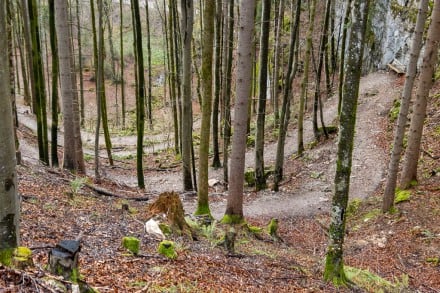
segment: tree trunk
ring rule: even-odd
[[[76,94],[77,90],[75,80],[75,75],[73,63],[72,48],[71,42],[67,2],[62,0],[55,0],[56,32],[59,57],[60,81],[63,113],[64,117],[63,121],[64,127],[64,168],[81,174],[85,173],[85,169],[80,130],[80,120],[78,98]]]
[[[0,264],[9,265],[12,257],[13,249],[19,245],[19,220],[20,210],[19,199],[17,195],[17,182],[15,148],[14,139],[12,108],[10,97],[10,86],[7,42],[3,41],[0,44],[0,106],[0,119],[2,120],[0,124],[0,138],[2,142],[0,145],[0,160],[2,163],[0,170]],[[0,36],[7,36],[6,21],[6,9],[7,1],[2,1],[0,5]]]
[[[222,85],[221,81],[222,73],[222,63],[221,54],[222,50],[221,46],[222,42],[222,32],[223,28],[222,21],[222,1],[218,0],[216,3],[215,24],[215,71],[214,82],[215,86],[212,116],[212,124],[213,156],[212,167],[217,168],[221,167],[220,157],[219,140],[219,109],[221,90]]]
[[[339,73],[338,96],[338,116],[340,115],[342,103],[343,89],[343,85],[345,69],[345,62],[347,35],[348,28],[350,20],[351,8],[351,4],[353,0],[347,0],[346,2],[346,6],[344,20],[342,37],[341,41],[342,43],[341,48],[341,52]]]
[[[147,48],[147,56],[148,78],[148,83],[147,106],[147,118],[149,123],[149,127],[152,131],[153,129],[153,125],[152,104],[153,97],[152,94],[152,71],[151,50],[151,43],[150,22],[149,9],[148,0],[145,5],[146,19],[146,26]]]
[[[144,75],[143,54],[142,41],[141,22],[139,8],[139,0],[131,0],[135,26],[133,31],[134,35],[135,51],[137,64],[136,65],[137,78],[136,101],[137,142],[137,167],[138,187],[144,190],[145,186],[143,170],[143,148],[144,126],[145,115],[144,106],[145,88]]]
[[[224,78],[223,82],[224,88],[222,95],[223,95],[223,106],[224,110],[223,127],[223,174],[224,180],[227,184],[228,180],[228,165],[229,149],[231,133],[231,114],[230,110],[231,100],[231,83],[233,55],[234,27],[234,0],[230,0],[228,5],[228,12],[225,17],[228,19],[224,22],[226,27],[224,30],[225,34],[224,42],[225,41],[223,48],[224,48]]]
[[[280,183],[283,177],[284,149],[285,139],[289,122],[290,116],[291,90],[293,80],[297,70],[293,68],[294,58],[298,34],[301,9],[301,1],[297,1],[296,4],[295,21],[291,23],[290,49],[287,72],[285,77],[283,97],[282,107],[281,111],[280,124],[277,146],[275,166],[273,191],[278,191]],[[294,11],[292,6],[292,19]]]
[[[33,113],[35,113],[37,107],[36,104],[36,89],[34,76],[33,72],[32,51],[32,43],[31,39],[29,10],[28,7],[27,0],[21,0],[22,17],[23,23],[23,33],[25,46],[27,66],[29,71],[29,76],[31,91],[31,98],[30,102]]]
[[[120,10],[120,63],[121,85],[121,104],[122,110],[121,108],[122,114],[122,128],[125,129],[126,120],[125,111],[126,111],[125,106],[125,87],[124,66],[125,68],[124,59],[124,52],[123,31],[123,0],[120,0],[119,6]]]
[[[58,87],[59,65],[57,43],[55,21],[55,6],[54,0],[49,0],[49,16],[50,38],[50,44],[52,55],[52,90],[51,109],[52,113],[51,138],[51,159],[53,167],[58,167],[59,164],[57,151],[58,147],[58,107]]]
[[[298,155],[302,155],[304,151],[304,138],[303,140],[304,132],[304,127],[303,122],[304,118],[305,104],[307,94],[309,69],[311,52],[312,48],[312,42],[315,14],[316,0],[310,0],[310,11],[309,26],[306,39],[306,43],[303,77],[301,83],[301,88],[300,101],[298,115],[298,142],[297,151]]]
[[[354,136],[355,132],[356,113],[359,91],[366,26],[367,22],[369,7],[369,0],[365,1],[361,0],[354,0],[351,20],[352,24],[347,56],[346,73],[343,90],[343,101],[341,110],[338,145],[336,173],[334,182],[335,190],[332,203],[331,220],[329,231],[329,243],[327,249],[324,273],[324,280],[333,282],[336,286],[345,285],[348,281],[345,275],[343,265],[343,247],[345,232],[346,213],[349,191]]]
[[[181,18],[183,54],[182,67],[182,79],[183,77],[182,86],[183,99],[182,120],[182,155],[183,189],[187,191],[193,190],[192,180],[191,163],[192,135],[192,57],[192,47],[193,15],[193,0],[181,0],[181,10],[182,16]]]
[[[80,88],[80,121],[81,127],[84,127],[85,119],[85,111],[84,92],[83,71],[82,49],[81,34],[80,10],[79,0],[76,0],[76,12],[77,32],[78,54],[78,64],[79,74],[80,84],[79,82]]]
[[[284,15],[284,0],[279,0],[278,16],[274,18],[276,19],[275,43],[274,56],[274,65],[272,82],[273,90],[272,98],[273,100],[274,122],[274,127],[279,127],[280,123],[279,110],[279,100],[278,96],[280,91],[280,72],[279,74],[280,66],[280,62],[281,56],[280,51],[282,50],[281,45],[281,33],[283,25]]]
[[[393,147],[388,169],[387,181],[383,199],[382,212],[388,212],[394,204],[394,198],[396,186],[397,176],[400,158],[403,150],[403,141],[412,91],[417,70],[417,65],[421,48],[423,43],[422,41],[428,8],[428,0],[422,0],[419,4],[419,8],[411,50],[410,60],[407,69],[406,78],[404,88],[402,93],[400,110],[394,136],[394,140]]]
[[[223,221],[227,223],[238,223],[243,221],[243,193],[244,171],[245,163],[247,120],[249,99],[252,82],[252,68],[253,44],[255,1],[251,0],[243,1],[240,1],[240,10],[238,40],[238,52],[236,84],[236,102],[234,108],[234,131],[232,139],[231,161],[229,181],[229,192],[225,214]]]
[[[37,128],[38,140],[39,158],[41,162],[48,165],[49,163],[48,143],[47,130],[46,94],[45,89],[44,73],[42,57],[39,25],[38,16],[38,10],[36,0],[28,0],[28,6],[30,25],[31,42],[32,52],[32,60],[33,66],[32,73],[35,82],[33,84],[35,94],[34,98],[36,102],[36,107],[35,111],[37,118]]]
[[[208,198],[208,185],[209,151],[210,125],[212,101],[212,62],[213,56],[214,34],[215,2],[214,0],[205,0],[203,10],[203,29],[202,42],[204,50],[202,52],[202,66],[201,70],[203,95],[202,104],[202,115],[200,135],[199,158],[198,196],[198,204],[195,214],[200,215],[210,214]]]
[[[424,53],[422,66],[413,109],[413,114],[408,136],[408,145],[406,150],[400,185],[403,190],[411,186],[412,181],[417,181],[417,169],[420,152],[424,121],[426,116],[427,100],[434,81],[433,76],[438,60],[438,53],[440,41],[440,1],[434,1],[434,5],[431,17],[431,23],[428,30],[428,34]]]
[[[257,191],[261,190],[266,188],[266,179],[264,167],[264,138],[265,126],[266,106],[268,71],[269,40],[270,24],[271,0],[263,0],[261,24],[260,49],[260,58],[259,62],[260,66],[259,77],[258,81],[259,87],[259,91],[257,115],[256,137],[255,144],[255,187]]]

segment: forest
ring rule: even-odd
[[[0,292],[440,292],[440,10],[439,0],[240,0],[114,0],[12,0],[0,2],[0,155]]]

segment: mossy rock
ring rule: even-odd
[[[409,201],[409,200],[411,196],[411,192],[408,190],[401,190],[397,189],[395,195],[394,204],[397,204],[405,201]]]
[[[160,242],[157,250],[159,254],[163,255],[164,256],[169,259],[173,260],[177,258],[177,253],[175,250],[175,246],[174,242],[167,240],[163,240],[165,241]]]
[[[27,247],[18,247],[14,250],[13,254],[12,263],[13,267],[23,270],[28,267],[32,267],[34,265],[32,257],[32,251]]]
[[[170,226],[164,223],[159,223],[159,227],[163,234],[166,235],[170,235],[172,234],[172,230]]]
[[[255,186],[255,170],[251,168],[249,168],[245,171],[244,176],[244,178],[247,185],[248,186],[250,187]]]
[[[135,255],[136,255],[139,253],[140,245],[140,241],[138,238],[128,236],[130,237],[123,237],[122,242],[122,246]]]

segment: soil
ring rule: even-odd
[[[194,194],[181,192],[182,187],[180,167],[173,154],[165,150],[171,145],[165,132],[157,133],[151,141],[159,142],[146,149],[145,162],[146,191],[136,189],[136,174],[133,160],[119,158],[112,168],[103,157],[102,164],[103,181],[96,185],[110,191],[118,196],[102,196],[83,185],[76,191],[72,187],[76,177],[59,169],[48,168],[38,164],[35,135],[35,119],[23,104],[18,107],[20,125],[19,134],[24,164],[18,167],[20,192],[23,200],[21,234],[23,244],[33,249],[36,268],[21,272],[0,267],[0,288],[5,287],[7,292],[35,292],[35,288],[45,292],[50,286],[41,279],[49,274],[42,268],[47,262],[47,254],[51,247],[63,239],[72,239],[83,232],[80,262],[80,272],[86,282],[101,292],[310,292],[363,291],[376,292],[378,288],[350,289],[336,288],[322,281],[322,271],[327,239],[326,229],[329,219],[328,212],[332,197],[337,135],[314,146],[310,115],[305,120],[305,141],[308,146],[303,157],[296,157],[296,130],[292,122],[285,148],[285,175],[280,192],[264,191],[256,192],[246,187],[244,209],[248,223],[264,228],[271,218],[279,218],[279,234],[284,242],[274,242],[264,232],[261,240],[239,232],[237,244],[237,254],[234,258],[212,243],[215,231],[223,229],[221,225],[195,242],[179,236],[170,237],[178,244],[178,258],[173,262],[160,257],[156,254],[157,242],[143,232],[143,222],[149,218],[148,204],[135,199],[149,197],[152,202],[161,192],[172,191],[180,192],[185,211],[188,215],[194,211],[196,200]],[[424,150],[429,153],[422,160],[420,186],[413,190],[411,200],[398,205],[397,213],[383,215],[378,212],[392,136],[388,114],[394,100],[398,98],[404,80],[391,73],[379,72],[362,77],[358,107],[350,199],[360,198],[359,206],[348,220],[345,255],[347,265],[372,271],[394,283],[396,287],[424,292],[440,292],[439,266],[440,232],[438,225],[440,205],[438,142],[434,137],[440,123],[438,98],[433,98]],[[224,212],[227,194],[223,187],[222,169],[210,169],[208,176],[221,182],[210,190],[210,207],[215,218],[220,219]],[[130,257],[121,248],[121,238],[128,235],[140,237],[142,254]],[[325,102],[324,115],[326,125],[335,124],[337,101],[336,95]],[[134,153],[132,137],[120,136],[114,144],[127,155]],[[265,147],[265,164],[269,166],[275,161],[276,142],[268,142]],[[253,167],[253,149],[246,152],[246,166]],[[92,143],[85,143],[85,152],[91,154]],[[88,162],[88,172],[93,175],[92,162]],[[94,136],[85,132],[83,139]]]

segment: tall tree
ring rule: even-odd
[[[191,160],[192,138],[192,87],[191,89],[192,81],[192,43],[193,20],[193,0],[181,0],[181,12],[182,14],[181,18],[183,54],[182,67],[182,90],[183,96],[182,103],[183,101],[182,118],[182,157],[183,187],[185,191],[193,190],[191,171]]]
[[[243,186],[244,178],[245,156],[246,149],[248,108],[250,92],[252,83],[252,65],[255,3],[256,4],[254,0],[242,0],[240,3],[240,8],[238,39],[238,52],[236,84],[236,102],[234,108],[234,116],[233,127],[234,131],[232,139],[231,161],[229,181],[229,192],[225,214],[223,221],[227,223],[238,223],[243,221]]]
[[[339,72],[338,95],[338,115],[340,115],[342,105],[343,89],[343,84],[345,72],[345,68],[344,67],[346,63],[345,60],[346,51],[347,35],[349,26],[351,10],[351,4],[353,0],[347,0],[345,6],[345,12],[342,35],[341,40],[342,44],[341,45],[340,68]]]
[[[386,212],[390,210],[394,203],[394,199],[399,163],[403,149],[403,141],[407,120],[408,113],[414,82],[416,76],[418,59],[423,42],[422,41],[428,9],[428,0],[421,0],[419,4],[419,9],[412,44],[410,58],[407,70],[405,83],[401,98],[401,104],[397,124],[394,135],[394,142],[388,169],[387,181],[383,200],[382,211]]]
[[[404,189],[410,187],[412,181],[417,181],[417,169],[420,152],[423,129],[424,124],[429,93],[432,87],[434,81],[433,78],[434,71],[437,65],[440,40],[440,1],[434,1],[433,11],[431,17],[431,23],[428,30],[428,34],[424,53],[419,82],[417,89],[415,102],[413,106],[413,114],[408,136],[408,145],[406,149],[400,185]]]
[[[281,33],[283,25],[284,15],[284,0],[279,0],[279,6],[277,11],[278,13],[277,17],[274,17],[276,25],[275,26],[275,35],[274,54],[273,59],[274,59],[272,84],[273,88],[272,95],[273,99],[273,103],[274,121],[275,127],[279,127],[280,122],[279,111],[279,97],[278,99],[280,84],[279,80],[280,78],[280,71],[281,49],[282,51],[281,44]]]
[[[125,82],[124,71],[125,67],[124,60],[124,52],[123,31],[123,0],[120,0],[119,6],[120,20],[120,28],[119,26],[120,32],[120,69],[121,91],[121,96],[122,126],[123,130],[125,127],[125,122],[126,118],[125,113]]]
[[[223,118],[223,177],[225,182],[228,183],[228,167],[229,149],[231,133],[231,113],[230,109],[231,99],[232,67],[234,35],[234,0],[226,1],[226,5],[228,12],[224,14],[226,16],[224,32],[225,33],[223,49],[224,60],[223,62],[224,68],[223,87],[222,96],[224,113]]]
[[[301,84],[301,90],[299,103],[298,118],[298,128],[297,126],[298,134],[297,138],[298,142],[297,150],[299,156],[304,152],[304,138],[303,140],[304,132],[304,127],[303,123],[304,118],[305,104],[307,94],[309,69],[311,52],[312,48],[312,40],[314,27],[316,0],[311,0],[309,10],[309,27],[307,32],[305,53],[304,62],[304,70],[302,79]]]
[[[220,157],[219,138],[219,111],[220,99],[222,84],[222,46],[223,26],[222,1],[218,0],[220,1],[216,1],[215,26],[215,61],[214,88],[214,97],[212,115],[212,132],[213,154],[212,167],[217,168],[221,167]]]
[[[32,85],[34,88],[33,93],[35,94],[33,98],[36,100],[34,111],[37,117],[37,128],[38,140],[39,158],[44,164],[49,164],[48,140],[47,127],[46,96],[42,55],[40,36],[38,8],[36,0],[28,0],[28,9],[30,24],[30,30],[32,53],[32,62],[33,64],[32,73],[34,81]]]
[[[210,129],[211,125],[210,121],[211,117],[212,97],[212,64],[213,54],[214,32],[215,6],[215,0],[205,0],[203,8],[203,25],[204,23],[202,38],[203,49],[202,52],[202,66],[201,70],[203,98],[202,99],[202,115],[200,135],[199,158],[198,194],[198,204],[195,214],[201,215],[210,214],[208,198],[208,191],[209,145]]]
[[[139,0],[131,0],[132,10],[134,18],[133,20],[135,25],[133,29],[136,60],[136,74],[137,78],[136,99],[136,114],[137,136],[137,171],[138,187],[144,190],[145,186],[143,168],[143,146],[145,115],[145,111],[144,109],[145,103],[144,99],[145,95],[144,68],[143,59],[143,50],[142,41],[141,22],[139,8]]]
[[[296,9],[292,9],[292,19],[295,10],[294,22],[291,22],[290,48],[289,55],[287,72],[285,77],[282,106],[280,120],[280,125],[277,143],[277,147],[275,165],[273,190],[278,191],[280,183],[283,177],[284,151],[285,140],[290,117],[290,105],[292,97],[291,89],[293,80],[296,73],[296,62],[294,63],[294,59],[295,51],[299,29],[299,24],[301,9],[301,1],[297,0],[296,3]]]
[[[51,133],[51,156],[52,166],[57,167],[59,164],[57,151],[58,145],[58,101],[59,103],[58,94],[58,85],[59,65],[57,43],[56,35],[55,18],[55,6],[54,0],[49,0],[49,18],[50,40],[50,44],[52,55],[52,90],[51,109],[52,113],[51,118],[52,118]]]
[[[64,117],[63,121],[64,131],[64,168],[73,171],[80,173],[85,173],[85,167],[83,155],[80,127],[80,121],[79,106],[77,92],[76,78],[73,63],[73,57],[69,16],[68,11],[67,2],[63,0],[55,0],[56,31],[59,56],[60,82],[60,91],[62,99],[62,108]]]
[[[152,102],[153,98],[152,93],[152,75],[151,44],[150,19],[149,6],[148,2],[149,1],[145,2],[146,24],[146,29],[147,51],[147,57],[148,79],[148,86],[146,106],[147,118],[149,123],[149,127],[152,131],[153,127]]]
[[[79,74],[80,96],[80,112],[81,126],[84,127],[85,119],[85,112],[84,91],[83,66],[82,42],[81,37],[81,30],[80,11],[80,7],[79,0],[76,0],[76,14],[77,34],[78,56],[78,66]]]
[[[255,150],[255,186],[257,191],[266,188],[266,178],[264,168],[264,136],[265,126],[266,106],[268,71],[269,40],[270,24],[271,0],[263,0],[262,5],[261,27],[260,44],[260,51],[259,60],[260,68],[258,81],[259,87],[256,131]]]
[[[340,119],[338,146],[335,178],[334,182],[335,190],[332,203],[331,220],[329,231],[329,243],[327,249],[324,273],[324,280],[331,281],[337,285],[344,285],[348,282],[344,272],[343,261],[343,247],[345,232],[346,212],[349,192],[352,157],[355,128],[357,105],[359,93],[359,86],[361,74],[365,35],[369,8],[369,0],[353,0],[352,14],[351,21],[352,25],[348,47],[348,52],[346,62],[346,72],[343,89],[343,98]]]
[[[19,242],[19,220],[20,202],[17,193],[17,176],[15,168],[16,163],[14,137],[12,107],[10,97],[9,65],[7,60],[9,60],[7,42],[3,41],[0,44],[0,106],[0,117],[1,121],[0,126],[0,138],[2,142],[0,145],[0,160],[2,163],[0,170],[0,264],[9,265],[11,260],[14,248],[18,246]],[[0,36],[7,36],[6,21],[6,9],[7,1],[0,2]]]

